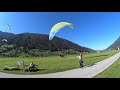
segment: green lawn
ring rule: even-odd
[[[81,67],[79,65],[79,59],[78,61],[77,55],[68,55],[63,58],[58,56],[40,57],[42,58],[0,58],[0,71],[3,72],[9,73],[24,74],[37,74],[50,73],[62,71],[73,69]],[[38,65],[39,65],[40,69],[40,71],[34,72],[26,72],[22,70],[18,71],[9,71],[3,70],[3,67],[6,65],[16,65],[18,60],[24,60],[25,64],[29,64],[28,65],[32,62],[33,62]],[[93,64],[97,62],[105,59],[117,53],[118,52],[120,51],[118,50],[113,50],[115,51],[104,52],[98,53],[84,54],[83,57],[85,67],[87,65]]]
[[[95,78],[120,78],[120,57],[115,63],[105,70],[99,74],[94,77]]]

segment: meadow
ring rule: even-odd
[[[120,57],[115,63],[105,70],[99,74],[93,77],[94,78],[120,78]]]
[[[55,56],[41,57],[37,58],[39,57],[35,58],[36,57],[32,58],[21,58],[23,57],[19,58],[21,57],[15,58],[0,58],[0,72],[10,73],[19,74],[42,74],[51,73],[64,71],[73,69],[80,68],[79,61],[77,57],[78,55],[76,54],[72,54],[74,55],[66,55],[65,57]],[[113,51],[108,51],[97,53],[93,53],[83,54],[84,66],[91,65],[95,63],[110,57],[111,56],[119,52],[120,50],[111,50]],[[20,66],[21,70],[8,71],[9,70],[3,70],[4,66],[9,65],[14,65],[12,66],[17,65],[17,61],[22,61],[20,60],[24,60],[25,64],[28,65],[32,62],[40,66],[39,67],[40,70],[36,72],[25,72],[22,66],[21,67]]]

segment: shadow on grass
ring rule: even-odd
[[[33,71],[31,72],[33,72],[41,71],[46,70],[48,69],[37,69]],[[27,69],[26,68],[25,72],[30,72],[32,71],[30,71]]]
[[[48,69],[38,69],[38,71],[41,71],[46,70]]]
[[[109,56],[107,55],[98,55],[100,56],[96,56],[86,57],[87,58],[98,57],[105,56]]]
[[[2,70],[11,71],[19,71],[23,69],[19,69],[15,68],[17,69],[4,69]]]

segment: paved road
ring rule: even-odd
[[[109,58],[97,63],[94,65],[89,67],[79,68],[78,69],[70,70],[62,72],[52,73],[48,74],[36,75],[23,75],[9,74],[4,73],[0,72],[0,78],[91,78],[104,70],[114,63],[120,56],[120,52],[116,54]]]

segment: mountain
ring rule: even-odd
[[[76,51],[79,52],[93,52],[95,51],[89,48],[80,46],[68,40],[61,38],[55,36],[53,39],[54,40],[49,41],[49,35],[43,34],[27,33],[17,34],[6,33],[2,34],[1,34],[0,39],[3,39],[3,37],[4,35],[9,37],[6,38],[8,42],[4,42],[1,40],[0,43],[0,53],[4,54],[15,53],[13,54],[20,53],[16,56],[19,56],[19,54],[24,53],[22,52],[30,54],[32,51],[32,53],[34,52],[39,53],[41,51],[49,51],[53,52],[58,51],[62,51],[71,50],[70,52]],[[1,33],[2,33],[4,32],[0,32]]]
[[[5,39],[9,37],[16,35],[12,33],[4,32],[0,31],[0,41],[3,39]]]
[[[113,49],[118,49],[116,48],[120,47],[120,36],[113,44],[109,46],[106,50]]]
[[[18,34],[11,37],[7,38],[8,42],[8,44],[13,44],[17,46],[18,47],[24,47],[29,49],[33,49],[37,48],[35,49],[46,50],[50,50],[52,48],[53,51],[58,50],[62,50],[62,49],[64,50],[69,49],[73,49],[77,51],[86,52],[93,50],[85,47],[82,47],[72,42],[61,38],[55,37],[54,37],[52,41],[49,41],[48,37],[49,39],[49,36],[48,35],[42,34],[26,33],[22,33],[24,34]]]

